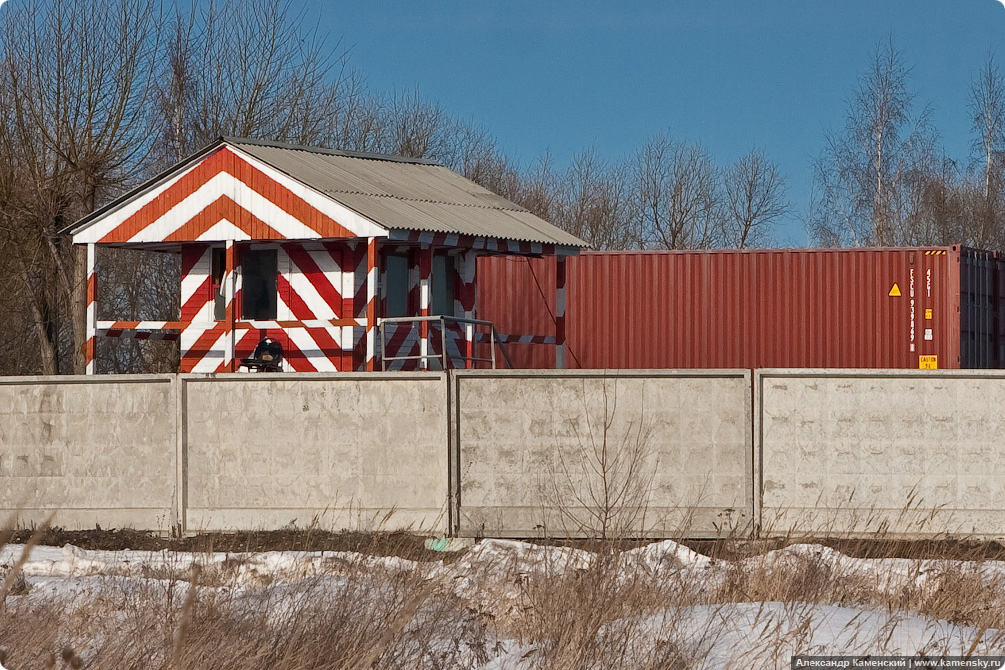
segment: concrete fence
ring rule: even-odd
[[[119,527],[190,532],[316,525],[324,529],[410,528],[431,533],[520,537],[609,535],[710,537],[727,533],[890,533],[914,538],[953,533],[1005,537],[1005,372],[963,371],[758,370],[759,371],[461,371],[422,373],[167,375],[0,378],[0,511],[28,526],[56,513],[53,523],[66,528]]]
[[[453,441],[456,532],[461,535],[488,535],[518,537],[603,535],[662,536],[674,535],[711,536],[739,529],[745,530],[752,524],[754,495],[752,463],[750,371],[485,371],[452,374]]]
[[[755,375],[760,525],[766,535],[796,531],[823,534],[864,534],[880,532],[906,537],[923,537],[947,533],[1005,537],[1005,374],[1001,371],[914,371],[758,370]]]

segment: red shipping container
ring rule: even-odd
[[[956,246],[952,247],[688,251],[678,252],[586,252],[567,261],[567,367],[611,369],[677,368],[1005,368],[1005,255]],[[478,259],[478,318],[492,321],[502,335],[554,336],[555,260],[499,257]],[[512,344],[506,346],[517,368],[554,368],[554,345]]]

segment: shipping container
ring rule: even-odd
[[[665,252],[587,252],[567,260],[566,300],[567,368],[1001,368],[1005,366],[1005,255],[957,246],[922,248],[733,250]],[[477,318],[493,321],[499,334],[540,339],[555,336],[556,259],[479,258]],[[507,344],[516,368],[554,368],[554,344]]]

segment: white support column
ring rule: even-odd
[[[358,317],[355,308],[356,274],[359,264],[357,258],[357,247],[347,243],[342,255],[341,269],[341,286],[342,306],[339,318],[346,319],[354,319]],[[353,326],[342,326],[339,330],[339,345],[342,352],[340,367],[341,372],[355,372],[353,365],[354,331]]]
[[[96,252],[96,245],[88,242],[86,257],[86,286],[85,339],[85,374],[92,375],[96,372],[97,301]]]
[[[235,359],[236,341],[236,302],[237,284],[236,261],[236,249],[233,240],[226,240],[225,247],[225,273],[223,279],[225,288],[226,320],[224,342],[224,354],[223,369],[232,372],[236,371]]]
[[[423,317],[429,316],[431,311],[431,289],[432,257],[433,253],[432,248],[423,246],[419,251],[418,265],[419,273],[419,315]],[[424,321],[420,323],[420,367],[424,370],[428,369],[429,337],[429,323]]]
[[[367,273],[366,280],[367,284],[366,333],[366,371],[376,371],[376,354],[377,348],[376,344],[377,328],[377,275],[378,271],[377,252],[377,238],[371,237],[367,239],[366,257],[367,261]]]
[[[475,319],[476,285],[477,251],[470,250],[457,256],[458,263],[455,296],[455,315],[468,319]],[[469,369],[475,367],[471,359],[474,355],[475,325],[470,323],[464,323],[464,338],[463,355],[465,359],[464,367]]]

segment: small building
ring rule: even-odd
[[[489,323],[478,322],[475,307],[479,255],[555,256],[558,260],[556,304],[564,304],[564,258],[578,253],[585,243],[488,190],[431,161],[294,146],[248,139],[222,138],[68,228],[75,244],[87,245],[87,373],[94,374],[97,336],[180,339],[181,372],[234,372],[264,336],[279,340],[284,350],[284,371],[345,371],[479,366],[494,357],[496,334]],[[95,262],[98,247],[122,247],[177,254],[181,257],[180,313],[174,322],[97,320],[101,290]],[[563,314],[555,313],[556,367],[564,367]]]

